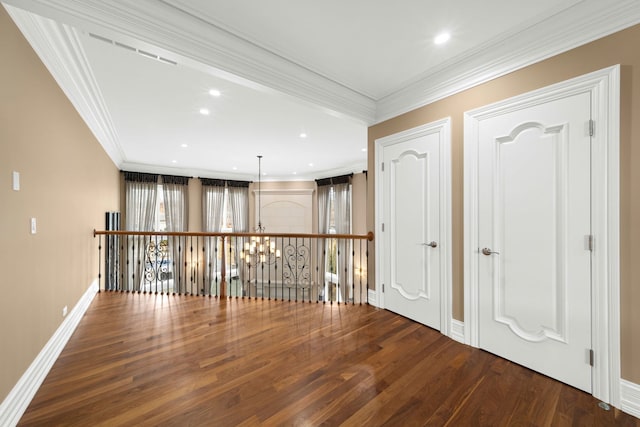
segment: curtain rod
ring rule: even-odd
[[[335,184],[349,183],[354,174],[350,173],[351,174],[337,176],[328,178],[318,179],[315,180],[318,186],[334,185]]]

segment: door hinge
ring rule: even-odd
[[[382,162],[381,165],[381,171],[384,172],[384,162]]]
[[[382,291],[384,294],[385,290],[385,286],[386,285],[382,284]]]
[[[594,239],[593,235],[588,235],[586,236],[585,237],[587,250],[592,251],[594,250]]]
[[[589,122],[589,136],[594,136],[595,132],[595,123],[593,119],[590,119]]]
[[[593,349],[589,349],[589,362],[590,366],[594,366],[594,357],[595,359],[594,351]]]
[[[381,225],[381,231],[384,232],[385,231],[385,227],[383,222]]]

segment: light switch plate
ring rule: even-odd
[[[16,171],[13,171],[12,176],[13,177],[12,182],[12,187],[14,191],[19,191],[20,189],[20,173]]]
[[[31,218],[30,223],[31,234],[36,234],[37,228],[36,218]]]

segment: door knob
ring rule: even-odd
[[[429,242],[431,243],[424,243],[421,245],[425,246],[429,246],[433,248],[436,248],[438,246],[437,242],[433,241]]]
[[[495,251],[493,251],[490,249],[485,247],[481,250],[482,254],[483,254],[487,256],[494,254],[499,255],[499,252]]]

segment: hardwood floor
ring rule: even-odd
[[[19,423],[24,426],[43,425],[115,426],[152,425],[179,426],[326,425],[541,426],[640,426],[640,420],[614,409],[608,411],[598,408],[598,401],[589,395],[483,351],[457,343],[435,331],[397,315],[365,305],[352,306],[241,299],[222,300],[197,297],[163,296],[113,293],[99,293]]]

